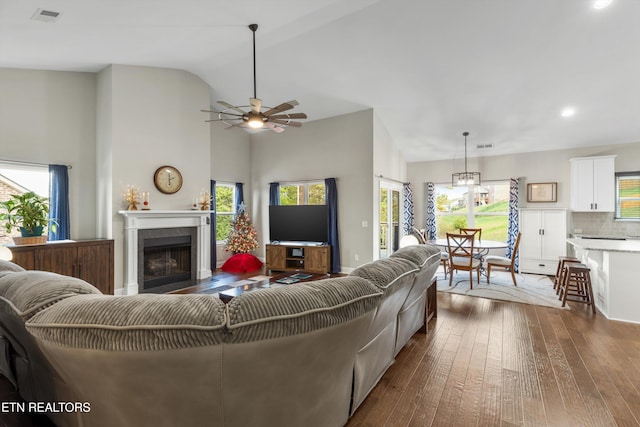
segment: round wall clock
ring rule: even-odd
[[[173,194],[180,190],[182,186],[183,180],[181,173],[174,167],[170,166],[161,166],[155,171],[154,178],[154,184],[159,191],[166,194]]]

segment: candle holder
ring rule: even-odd
[[[143,192],[142,193],[142,210],[150,210],[150,193],[147,191]]]

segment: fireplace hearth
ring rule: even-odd
[[[149,229],[140,230],[138,234],[138,277],[139,293],[163,293],[193,285],[196,280],[196,243],[197,235],[195,227],[178,227],[174,228]]]
[[[211,277],[210,257],[211,251],[211,224],[210,217],[213,211],[187,210],[142,210],[134,211],[124,210],[119,212],[124,218],[124,267],[124,288],[115,290],[116,295],[132,295],[142,292],[152,292],[161,293],[190,286],[195,282]],[[153,239],[158,238],[173,237],[187,233],[190,237],[190,278],[175,283],[150,287],[148,291],[144,289],[144,264],[142,260],[144,256],[144,242],[140,237]],[[165,268],[171,269],[173,265],[177,267],[183,256],[176,251],[159,257],[166,264]],[[177,230],[183,230],[179,232],[172,231],[165,233],[160,230]],[[155,269],[163,268],[157,266],[157,259]],[[148,234],[149,229],[154,231]]]

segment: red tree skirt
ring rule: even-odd
[[[232,256],[225,262],[221,268],[223,271],[228,272],[239,273],[250,272],[258,270],[262,267],[263,263],[257,258],[254,255],[245,253],[239,253]]]

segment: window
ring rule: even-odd
[[[322,205],[326,204],[325,193],[325,185],[323,181],[316,181],[318,182],[300,183],[296,183],[280,184],[280,205]]]
[[[48,166],[15,165],[10,163],[4,163],[0,162],[0,201],[5,201],[9,199],[12,194],[22,194],[28,191],[32,191],[43,197],[49,198],[49,175]],[[12,243],[12,236],[20,236],[19,231],[14,230],[9,234],[5,233],[4,222],[0,226],[0,245]]]
[[[230,234],[231,226],[235,213],[235,184],[220,183],[216,183],[216,204],[215,208],[216,212],[216,239],[217,243],[224,243]]]
[[[509,181],[496,181],[478,186],[461,187],[448,185],[436,185],[436,214],[437,238],[446,238],[446,233],[456,232],[461,228],[482,228],[482,239],[500,241],[505,242],[507,238],[509,199]]]
[[[616,173],[616,213],[615,218],[625,220],[640,220],[640,172],[627,172],[625,173]]]

